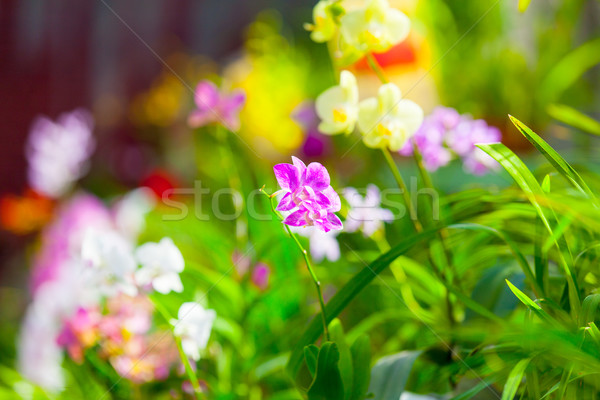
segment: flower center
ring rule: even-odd
[[[363,31],[361,39],[369,46],[378,45],[382,41],[384,36],[384,32],[378,24],[371,23],[367,28]]]
[[[393,133],[392,132],[390,125],[389,127],[390,124],[385,121],[383,121],[377,125],[377,132],[379,136],[387,137],[391,137]]]
[[[338,107],[333,109],[333,118],[334,122],[339,123],[343,123],[347,121],[348,117],[347,113],[344,107]]]

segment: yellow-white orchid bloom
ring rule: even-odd
[[[358,90],[356,78],[351,72],[345,70],[341,72],[339,85],[332,87],[323,92],[316,100],[316,111],[321,120],[319,125],[319,129],[322,133],[332,135],[342,133],[350,134],[353,131],[357,120],[358,108]]]
[[[311,31],[311,39],[316,42],[321,43],[326,42],[333,38],[337,30],[337,18],[344,13],[344,10],[337,0],[320,0],[313,9],[313,24],[305,24],[304,26],[306,30]]]
[[[366,146],[373,148],[388,148],[393,151],[399,151],[404,145],[416,132],[423,122],[423,111],[420,106],[410,100],[402,99],[400,90],[395,84],[389,83],[380,87],[377,98],[370,98],[363,101],[359,104],[358,121],[359,128],[363,135],[363,141]]]
[[[405,14],[398,10],[390,7],[387,0],[368,0],[366,7],[350,11],[341,18],[341,33],[350,45],[363,52],[371,51],[380,52],[386,51],[395,45],[401,42],[408,36],[410,29],[410,20]]]

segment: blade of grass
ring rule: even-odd
[[[519,361],[512,370],[509,375],[502,394],[502,400],[512,400],[517,392],[523,378],[524,373],[531,359],[527,358]]]
[[[504,145],[501,143],[483,144],[476,145],[501,164],[504,169],[508,172],[523,191],[538,214],[541,220],[551,236],[554,236],[554,232],[546,215],[537,198],[545,199],[546,196],[536,179],[520,158]],[[571,270],[564,257],[561,247],[557,241],[555,241],[559,262],[564,272],[568,288],[569,301],[573,317],[577,318],[580,311],[580,306],[579,290]]]
[[[512,122],[517,128],[540,152],[555,168],[560,173],[577,189],[592,200],[596,207],[600,207],[598,200],[591,190],[578,173],[565,159],[545,141],[528,127],[510,114],[509,117]]]
[[[561,122],[591,134],[600,136],[600,122],[568,106],[560,104],[550,104],[547,109],[548,114],[553,118]]]

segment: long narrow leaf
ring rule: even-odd
[[[600,136],[600,122],[568,106],[559,104],[553,104],[547,107],[548,114],[555,119],[561,122],[588,133]]]
[[[555,168],[561,174],[577,189],[590,198],[596,206],[600,205],[597,199],[591,190],[577,172],[568,162],[545,141],[528,127],[520,121],[512,116],[508,115],[512,122],[518,129],[540,152]]]
[[[539,203],[538,198],[542,199],[546,197],[541,187],[533,175],[520,158],[504,145],[500,143],[482,144],[476,145],[501,164],[504,169],[510,174],[518,185],[523,191],[538,214],[541,220],[551,236],[555,235],[544,210]],[[576,317],[580,311],[580,300],[578,287],[570,268],[565,259],[558,241],[555,244],[558,250],[558,255],[560,264],[564,271],[568,287],[568,293],[572,312]]]
[[[522,380],[525,371],[531,359],[523,359],[518,362],[510,373],[509,375],[502,394],[502,400],[512,400],[514,397]]]

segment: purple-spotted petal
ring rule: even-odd
[[[329,210],[335,212],[340,211],[341,207],[341,201],[339,196],[335,190],[330,186],[329,186],[321,192],[330,200]]]
[[[297,169],[299,173],[300,182],[303,182],[306,172],[306,166],[303,161],[302,161],[298,158],[294,156],[292,156],[292,160],[293,164]]]
[[[318,204],[321,207],[326,209],[331,207],[332,203],[329,197],[325,194],[321,192],[316,192],[315,200]]]
[[[310,186],[316,190],[321,191],[327,188],[330,184],[330,177],[327,170],[324,166],[316,162],[312,162],[306,169],[306,177],[303,184]]]
[[[328,227],[332,230],[339,230],[343,229],[343,225],[341,221],[337,215],[333,213],[329,212],[327,216],[327,222]]]
[[[274,172],[279,185],[282,189],[291,191],[295,191],[298,187],[300,182],[300,178],[298,170],[296,167],[290,164],[282,163],[274,166]]]
[[[198,84],[196,88],[194,97],[196,105],[201,110],[208,110],[215,109],[219,104],[219,95],[218,88],[212,82],[207,80],[203,80]]]
[[[292,196],[291,192],[287,192],[278,204],[276,209],[279,211],[289,211],[296,207],[296,205],[293,200],[293,196]]]
[[[300,209],[294,212],[287,216],[283,222],[285,224],[291,226],[304,226],[308,225],[306,218],[307,209],[301,208]]]

